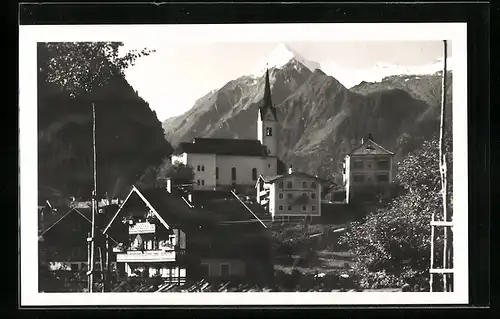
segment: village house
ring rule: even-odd
[[[266,238],[261,236],[263,225],[253,226],[253,238],[248,226],[233,223],[223,216],[223,207],[231,207],[227,202],[217,205],[211,204],[207,201],[202,205],[197,201],[188,202],[164,189],[139,189],[134,186],[122,205],[104,231],[114,238],[119,238],[121,245],[115,248],[118,271],[129,276],[139,275],[147,277],[160,276],[167,282],[181,284],[189,280],[207,279],[217,277],[224,278],[247,277],[262,259],[257,256],[265,251],[260,243]],[[244,222],[248,221],[251,214],[238,202],[240,212],[244,211],[245,215]],[[232,221],[238,215],[238,211],[231,211]],[[271,258],[266,255],[269,265]],[[193,199],[200,198],[194,195]]]
[[[317,177],[301,172],[295,171],[290,168],[287,174],[272,176],[260,176],[255,186],[257,189],[257,202],[264,207],[270,213],[272,220],[282,221],[303,220],[307,217],[310,221],[313,217],[321,216],[321,203],[322,185],[324,181]]]
[[[181,143],[171,159],[172,163],[179,162],[194,168],[194,190],[205,190],[234,189],[239,186],[248,187],[253,187],[259,175],[271,176],[279,174],[281,162],[278,158],[278,121],[276,109],[273,105],[268,71],[266,71],[264,96],[257,117],[257,140],[243,139],[195,138],[191,143],[187,142]]]
[[[350,203],[355,196],[364,192],[377,190],[383,193],[389,189],[393,179],[393,159],[394,153],[387,150],[378,144],[374,142],[373,138],[370,134],[366,140],[362,139],[360,145],[352,149],[352,151],[345,156],[343,172],[343,179],[346,191],[346,202]]]
[[[87,271],[88,267],[88,246],[87,237],[91,233],[92,225],[91,206],[87,203],[73,203],[72,206],[58,207],[58,211],[67,211],[59,217],[51,222],[50,226],[45,229],[40,231],[39,240],[39,253],[42,264],[47,267],[51,271],[68,271],[72,273],[83,273]],[[96,261],[95,268],[97,273],[106,268],[108,262],[106,252],[104,251],[105,245],[102,225],[106,224],[108,216],[118,209],[118,204],[101,205],[99,212],[96,216],[96,237],[97,241],[96,250]],[[109,263],[114,268],[116,264],[113,255],[111,253]],[[87,277],[83,276],[81,280],[85,281]],[[46,222],[40,222],[41,227]]]

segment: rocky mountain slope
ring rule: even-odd
[[[281,128],[279,132],[280,144],[279,156],[284,162],[304,171],[329,175],[339,173],[342,155],[349,150],[352,139],[360,139],[371,132],[377,142],[396,153],[396,160],[418,146],[438,129],[441,82],[441,74],[413,76],[396,76],[388,77],[377,83],[363,82],[348,90],[333,77],[325,74],[319,69],[312,70],[301,62],[301,59],[291,55],[289,62],[270,68],[273,104],[277,106]],[[175,146],[180,142],[189,141],[196,137],[257,138],[256,123],[258,106],[263,95],[264,81],[263,74],[259,77],[243,76],[226,84],[222,89],[211,92],[197,101],[192,109],[182,115],[169,119],[163,123],[166,138]],[[451,106],[451,72],[449,78],[448,101]]]

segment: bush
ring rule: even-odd
[[[430,224],[432,213],[439,218],[443,214],[440,184],[438,152],[438,138],[434,139],[425,143],[422,148],[411,154],[399,164],[397,180],[406,193],[394,199],[385,207],[369,214],[363,222],[353,222],[347,232],[341,238],[341,243],[347,245],[355,257],[356,264],[353,269],[360,277],[360,287],[373,289],[401,287],[407,283],[415,289],[428,289],[430,258]],[[443,238],[438,236],[435,244],[438,251],[443,246]],[[448,170],[451,171],[451,153],[448,153]],[[437,263],[441,261],[442,255],[434,256]],[[448,184],[450,195],[452,188],[451,177]],[[452,212],[451,195],[448,210]]]

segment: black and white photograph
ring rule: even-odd
[[[466,31],[465,24],[282,24],[200,25],[20,26],[20,102],[21,300],[28,305],[113,305],[348,304],[455,304],[468,302],[467,215],[467,72]]]

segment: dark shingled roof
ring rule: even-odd
[[[242,156],[257,156],[262,157],[266,156],[265,147],[258,140],[240,139],[203,138],[195,138],[192,143],[182,142],[179,146],[176,153],[180,154],[184,153],[199,154],[214,154],[219,155]]]
[[[394,155],[394,153],[384,148],[370,139],[366,139],[366,141],[361,145],[353,150],[350,154],[351,155]]]

